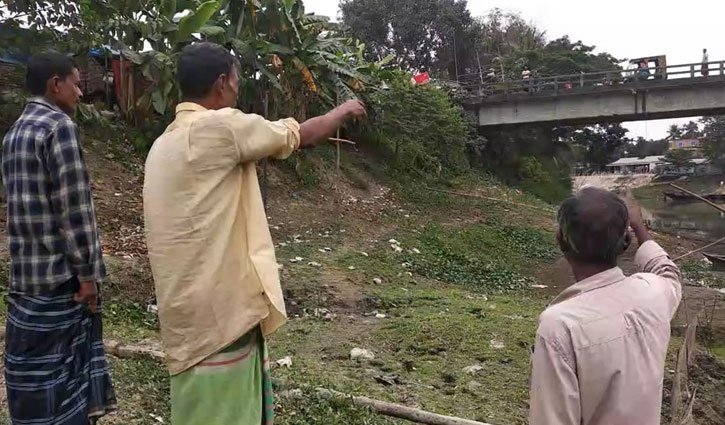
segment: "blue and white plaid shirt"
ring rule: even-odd
[[[69,116],[43,98],[32,98],[20,117],[8,131],[3,141],[2,158],[2,176],[6,192],[8,244],[10,257],[10,292],[26,294],[45,294],[74,277],[82,281],[100,281],[106,276],[91,193],[90,181],[81,149],[79,129]]]

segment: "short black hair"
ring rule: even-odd
[[[629,219],[629,211],[624,201],[614,193],[598,188],[586,187],[564,201],[558,210],[557,219],[562,250],[573,259],[585,264],[608,265],[616,265],[616,258],[627,248],[629,241],[628,233]]]
[[[32,56],[27,64],[26,77],[26,84],[28,89],[32,95],[40,96],[45,95],[48,80],[54,77],[59,77],[61,80],[67,78],[73,71],[73,69],[77,68],[72,58],[68,56],[55,51],[46,51]]]
[[[238,66],[238,62],[231,52],[220,45],[209,42],[191,44],[183,49],[178,63],[177,78],[184,99],[200,99],[205,97],[211,90],[216,80],[223,74],[229,75],[234,68]]]

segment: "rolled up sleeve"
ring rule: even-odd
[[[299,131],[300,127],[296,120],[289,118],[276,121],[269,121],[258,115],[252,114],[246,114],[238,110],[234,109],[229,111],[230,116],[227,122],[233,138],[241,163],[256,161],[268,157],[283,159],[288,157],[299,147],[300,139]]]
[[[672,262],[664,249],[654,241],[650,240],[640,246],[635,256],[635,263],[641,272],[655,274],[660,279],[654,284],[660,284],[662,288],[666,293],[668,298],[671,310],[671,315],[674,316],[681,300],[682,293],[681,284],[681,276],[679,268]]]

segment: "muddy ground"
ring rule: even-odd
[[[501,425],[525,423],[528,407],[529,350],[535,333],[537,316],[556,293],[571,282],[570,271],[555,249],[553,207],[488,179],[473,177],[453,181],[447,189],[487,197],[483,199],[427,191],[422,183],[401,183],[381,176],[395,175],[361,152],[344,152],[342,169],[337,171],[323,153],[305,167],[314,169],[315,179],[299,175],[306,168],[295,162],[271,164],[267,181],[268,212],[291,321],[269,340],[273,360],[291,356],[293,366],[274,369],[274,376],[295,388],[324,387]],[[143,242],[141,193],[142,163],[127,149],[111,148],[92,139],[86,145],[104,249],[111,273],[102,290],[107,303],[104,317],[106,336],[152,347],[159,345],[158,320],[146,308],[153,299],[153,285]],[[683,305],[675,322],[676,334],[686,315],[697,315],[708,330],[693,376],[700,395],[695,405],[696,423],[703,425],[725,424],[723,389],[725,375],[722,360],[709,354],[709,346],[725,345],[725,308],[722,295],[713,289],[687,285]],[[111,424],[169,424],[168,378],[162,365],[152,361],[111,358],[121,409],[101,422]],[[398,423],[344,403],[330,402],[304,390],[302,402],[286,393],[278,399],[279,424],[381,424]],[[655,238],[674,256],[698,247],[698,242],[655,233]],[[374,360],[350,360],[352,348],[364,348],[374,353]],[[622,268],[631,273],[633,248],[622,259]],[[7,423],[6,408],[1,407],[0,423]],[[0,256],[6,257],[2,240]]]

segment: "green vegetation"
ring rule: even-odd
[[[721,272],[713,272],[710,266],[701,261],[691,260],[687,260],[680,263],[680,268],[682,273],[685,278],[693,282],[713,288],[725,288],[725,275]]]
[[[321,396],[315,393],[294,397],[282,397],[277,399],[276,416],[276,423],[283,425],[326,425],[333,424],[366,425],[381,425],[404,424],[402,420],[396,421],[381,416],[367,409],[354,406],[349,400],[337,398],[329,398]]]
[[[711,350],[714,355],[717,356],[724,361],[725,361],[725,347],[715,347],[711,349]]]
[[[466,146],[475,129],[470,126],[464,118],[462,109],[452,104],[448,94],[443,90],[426,87],[411,86],[407,74],[402,73],[390,82],[391,89],[373,94],[371,102],[375,115],[375,120],[363,137],[370,140],[373,148],[377,148],[393,160],[397,170],[412,171],[431,176],[441,176],[443,169],[448,174],[456,174],[467,170],[469,165],[466,155]]]
[[[408,254],[407,260],[416,272],[427,277],[453,283],[460,284],[486,291],[506,291],[526,289],[534,281],[520,272],[531,259],[553,259],[558,255],[553,248],[553,237],[535,229],[527,228],[502,227],[494,222],[488,224],[478,224],[459,229],[444,229],[437,225],[428,225],[418,238],[421,254]]]
[[[685,150],[671,150],[666,152],[664,156],[664,160],[669,164],[675,167],[680,168],[691,166],[691,160],[693,156],[692,152]]]
[[[422,409],[505,425],[520,423],[526,417],[528,396],[527,377],[530,344],[533,340],[537,315],[546,304],[543,300],[521,296],[486,296],[444,285],[419,284],[411,286],[385,285],[370,291],[370,308],[385,312],[390,318],[349,324],[343,320],[328,322],[312,316],[292,322],[272,339],[272,357],[292,356],[295,365],[290,369],[277,369],[274,376],[286,382],[293,382],[298,386],[322,387],[407,404],[420,403]],[[375,359],[367,362],[351,362],[347,356],[353,347],[364,347],[374,351]],[[463,370],[470,366],[478,366],[471,371]],[[313,423],[323,423],[306,416]]]
[[[145,359],[119,359],[110,357],[109,362],[111,366],[115,389],[119,403],[119,411],[108,418],[110,423],[128,425],[149,425],[161,423],[158,418],[170,424],[170,386],[168,373],[157,361]]]

